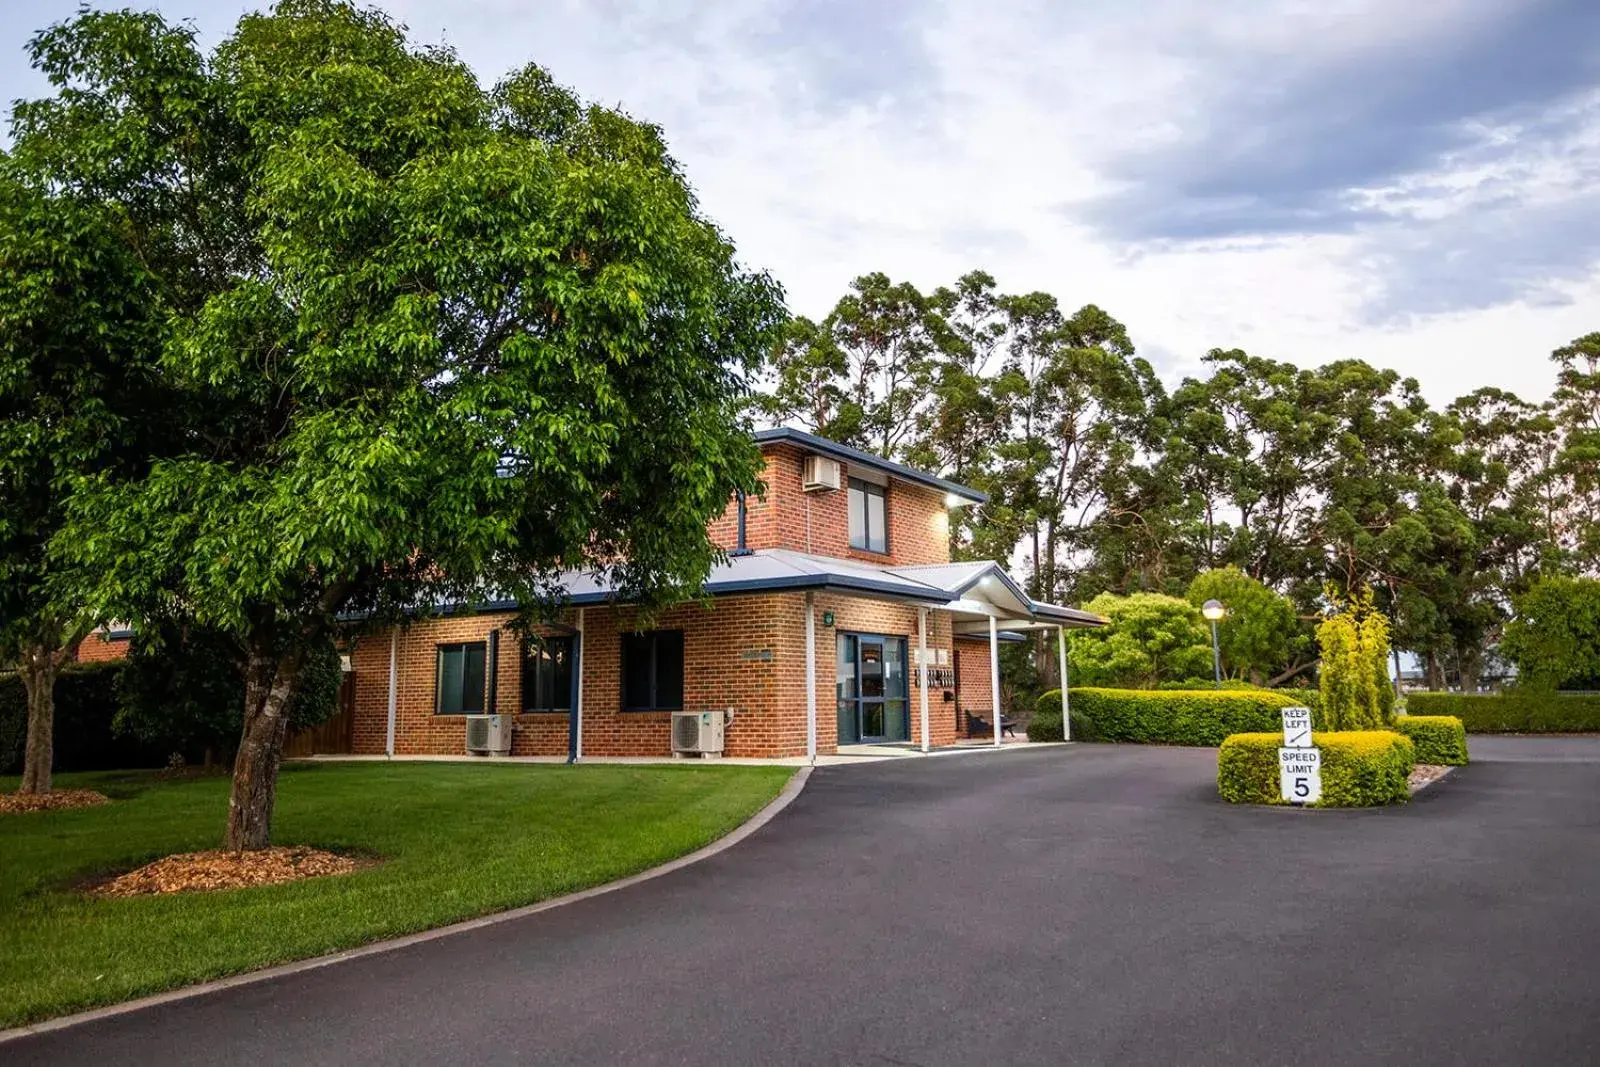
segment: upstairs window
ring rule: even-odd
[[[624,711],[650,711],[681,710],[683,706],[684,652],[683,632],[679,630],[660,630],[638,633],[624,633],[621,638],[622,684],[622,705]]]
[[[482,713],[485,707],[486,645],[483,641],[470,643],[438,645],[437,652],[436,697],[436,714],[453,715]]]
[[[572,686],[572,671],[574,640],[571,636],[549,636],[541,642],[529,641],[524,648],[522,668],[522,711],[527,712],[567,712],[571,709]]]
[[[884,487],[852,478],[848,482],[849,543],[852,548],[887,554],[886,504]]]

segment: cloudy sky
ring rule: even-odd
[[[1589,0],[1079,0],[1071,4],[1039,0],[660,0],[390,0],[418,41],[450,43],[488,80],[532,58],[584,95],[661,124],[708,210],[735,239],[745,260],[775,273],[798,313],[822,315],[855,275],[875,269],[929,288],[981,266],[1010,291],[1048,289],[1068,305],[1096,302],[1128,324],[1141,350],[1173,381],[1218,345],[1305,364],[1355,356],[1417,376],[1437,403],[1484,384],[1543,398],[1553,381],[1548,351],[1600,325],[1600,1]],[[34,28],[72,13],[78,0],[39,0],[0,7],[0,99],[41,92],[21,53]],[[212,44],[246,5],[232,0],[164,0],[168,17],[191,18]]]

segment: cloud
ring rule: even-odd
[[[992,272],[1006,291],[1050,290],[1070,307],[1093,301],[1120,318],[1167,378],[1190,372],[1209,347],[1235,347],[1307,364],[1356,355],[1418,377],[1436,401],[1487,383],[1543,396],[1552,381],[1545,353],[1596,326],[1591,309],[1600,305],[1597,185],[1600,4],[1590,0],[1253,0],[1199,5],[1190,0],[718,0],[381,0],[424,42],[450,42],[487,82],[533,59],[584,96],[661,125],[707,211],[739,245],[741,258],[781,279],[796,313],[823,315],[856,275],[878,269],[930,289],[977,267]],[[78,0],[42,0],[27,11],[0,10],[0,49],[14,56],[33,28],[72,14]],[[215,43],[247,0],[189,0],[207,42]],[[0,68],[0,99],[34,94],[44,87],[17,63]],[[170,17],[187,15],[183,0],[158,0]]]

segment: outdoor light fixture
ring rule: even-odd
[[[947,492],[945,499],[946,508],[954,508],[962,505],[963,499],[953,492]]]
[[[1214,679],[1217,689],[1221,687],[1220,654],[1217,624],[1226,614],[1226,610],[1223,604],[1215,599],[1209,599],[1202,606],[1202,614],[1210,623],[1211,627],[1213,650]]]

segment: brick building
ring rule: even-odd
[[[729,556],[707,579],[704,602],[674,606],[641,631],[632,611],[589,575],[573,574],[564,582],[569,608],[536,642],[524,642],[511,627],[515,604],[486,604],[361,637],[348,654],[354,689],[351,746],[363,754],[458,754],[465,750],[467,716],[481,712],[514,715],[513,755],[660,756],[670,754],[673,711],[732,711],[724,752],[731,756],[783,757],[835,752],[842,744],[903,742],[925,747],[953,744],[980,717],[998,742],[998,643],[1008,632],[1100,625],[1094,614],[1032,601],[993,562],[951,563],[948,510],[983,502],[978,491],[797,430],[782,428],[757,433],[766,463],[764,497],[732,501],[710,531]]]

